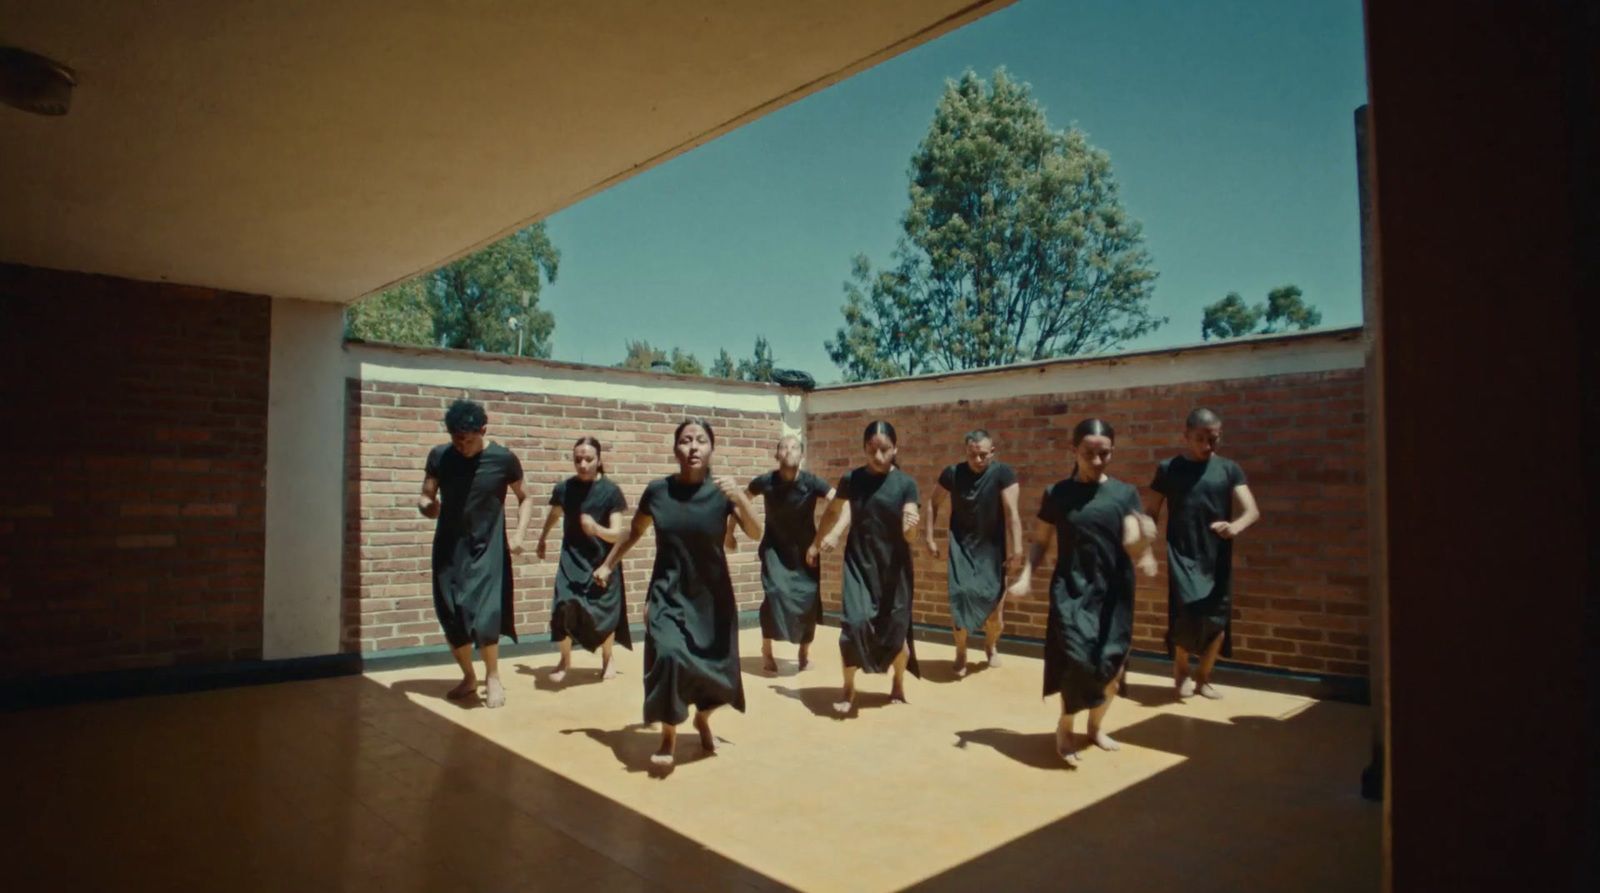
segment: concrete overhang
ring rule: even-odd
[[[301,0],[267,3],[238,0],[58,0],[48,3],[0,3],[0,43],[48,56],[74,69],[78,81],[69,115],[50,119],[0,105],[0,262],[344,303],[432,269],[690,148],[1005,5],[1012,0],[810,0],[802,3],[741,0],[615,0],[608,2]]]

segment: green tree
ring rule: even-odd
[[[415,279],[394,288],[350,305],[346,309],[346,336],[376,342],[434,347],[434,314],[423,280]]]
[[[725,348],[719,351],[718,357],[714,360],[707,373],[711,377],[734,380],[738,380],[738,371],[733,357],[732,357]]]
[[[853,380],[986,366],[1106,350],[1156,329],[1167,320],[1151,315],[1149,301],[1156,276],[1144,247],[1141,226],[1122,208],[1107,153],[1092,147],[1080,130],[1053,131],[1027,85],[1012,80],[1001,68],[990,84],[969,71],[957,82],[947,82],[928,132],[910,161],[909,207],[901,219],[903,234],[888,269],[875,272],[866,256],[857,256],[845,286],[844,325],[826,345],[833,361]]]
[[[769,342],[762,336],[757,336],[752,357],[738,361],[736,370],[738,379],[743,381],[758,382],[771,382],[773,378],[774,363]]]
[[[549,239],[542,221],[436,271],[428,279],[430,294],[436,307],[435,328],[439,343],[449,347],[504,353],[517,351],[518,333],[507,322],[516,316],[522,331],[522,355],[544,358],[550,357],[554,324],[553,316],[537,306],[542,279],[555,282],[560,255]]]
[[[1202,326],[1203,340],[1234,338],[1249,334],[1255,329],[1264,311],[1261,307],[1250,308],[1236,292],[1230,292],[1225,298],[1204,308]]]
[[[670,362],[674,373],[684,375],[704,376],[706,373],[704,368],[693,353],[683,351],[679,348],[673,347]]]
[[[541,222],[442,267],[351,306],[347,312],[347,331],[354,337],[395,343],[457,348],[504,353],[517,353],[520,327],[522,355],[549,358],[555,319],[537,305],[542,283],[555,281],[560,254],[550,241]]]
[[[1284,332],[1291,329],[1304,330],[1320,325],[1322,317],[1320,311],[1303,300],[1303,292],[1296,285],[1286,285],[1272,289],[1265,304],[1249,307],[1237,293],[1231,292],[1223,299],[1204,308],[1202,324],[1202,340],[1220,340],[1254,334],[1270,334]]]
[[[625,358],[617,366],[623,368],[644,371],[650,371],[654,363],[667,361],[666,352],[652,347],[647,340],[627,341]]]
[[[694,355],[677,347],[672,348],[670,355],[664,350],[652,347],[645,339],[625,343],[627,352],[623,361],[617,364],[618,367],[643,371],[653,371],[657,364],[667,364],[673,373],[685,375],[705,375],[705,369]]]
[[[1319,310],[1303,301],[1303,293],[1297,286],[1288,285],[1272,289],[1268,296],[1263,332],[1272,333],[1287,331],[1291,328],[1302,331],[1320,325],[1322,317]]]

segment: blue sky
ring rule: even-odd
[[[707,366],[722,346],[738,357],[749,353],[757,334],[770,339],[778,366],[805,369],[823,383],[842,377],[823,347],[841,324],[842,288],[856,252],[887,264],[905,206],[907,161],[925,133],[945,82],[971,67],[987,79],[998,66],[1030,85],[1055,129],[1076,124],[1111,160],[1124,205],[1142,224],[1158,278],[1152,307],[1171,322],[1129,347],[1156,347],[1200,341],[1201,308],[1235,290],[1255,304],[1275,285],[1297,283],[1330,325],[1358,324],[1361,317],[1353,110],[1367,100],[1360,0],[1025,0],[656,167],[547,219],[549,234],[562,253],[559,279],[544,290],[540,303],[555,314],[554,359],[610,365],[621,360],[630,337],[693,351]]]

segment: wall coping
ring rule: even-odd
[[[1056,368],[1089,365],[1158,357],[1176,358],[1186,354],[1204,353],[1209,354],[1250,352],[1270,347],[1291,347],[1320,342],[1336,343],[1359,339],[1365,331],[1364,326],[1318,328],[1301,332],[1246,336],[1214,342],[1194,342],[1168,347],[1140,349],[1045,359],[975,369],[937,372],[860,382],[819,385],[813,392],[836,392],[918,382],[940,382],[959,378],[996,376],[1005,374],[1052,370]]]
[[[450,348],[429,348],[346,337],[344,342],[346,351],[384,353],[410,357],[436,357],[468,362],[492,363],[530,371],[542,369],[564,372],[594,373],[601,372],[639,381],[681,385],[711,385],[716,388],[729,388],[755,391],[799,394],[801,390],[764,382],[755,382],[691,375],[640,370],[607,365],[579,363]]]

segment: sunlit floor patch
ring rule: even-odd
[[[60,889],[372,889],[376,890],[711,889],[850,891],[993,889],[1376,890],[1379,870],[1379,811],[1357,797],[1358,775],[1367,758],[1368,712],[1362,708],[1232,687],[1223,700],[1176,701],[1166,679],[1135,674],[1106,727],[1124,746],[1117,754],[1091,750],[1074,770],[1052,752],[1056,703],[1040,699],[1040,662],[1019,657],[953,682],[951,648],[925,644],[918,649],[927,679],[909,681],[907,706],[887,704],[888,677],[862,677],[858,714],[842,721],[831,714],[839,683],[838,654],[824,628],[809,671],[796,674],[792,647],[779,646],[780,676],[761,675],[757,632],[742,636],[748,713],[715,713],[715,730],[731,744],[705,759],[690,726],[679,736],[677,768],[664,778],[647,770],[658,732],[640,723],[642,654],[618,650],[621,679],[600,682],[598,657],[579,653],[564,685],[549,682],[554,656],[511,660],[502,667],[510,704],[499,711],[444,700],[455,671],[442,666],[319,681],[83,706],[0,716],[0,754],[14,769],[30,817],[4,872]]]

